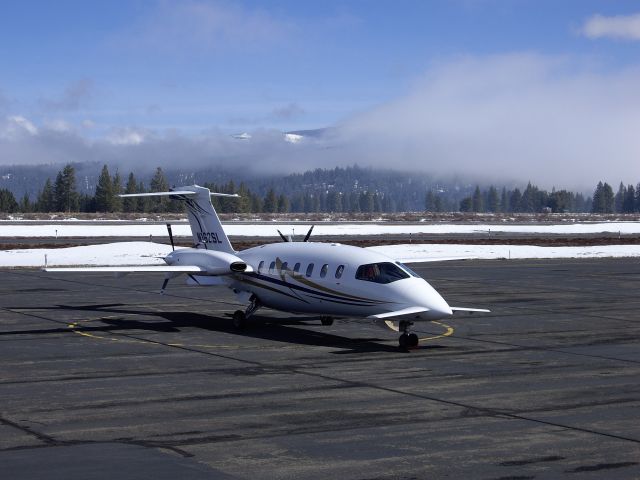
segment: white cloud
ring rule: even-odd
[[[560,185],[569,187],[591,185],[601,179],[616,183],[621,180],[637,182],[640,177],[640,94],[640,70],[634,69],[604,72],[594,72],[572,60],[531,54],[468,58],[436,66],[405,96],[348,120],[342,127],[342,144],[359,163],[400,168],[484,176],[488,179],[507,178],[532,181],[545,186]],[[337,155],[331,149],[326,156]]]
[[[40,128],[23,116],[11,116],[0,122],[0,160],[4,163],[43,163],[97,161],[133,169],[157,166],[215,166],[252,169],[274,173],[353,164],[402,170],[431,172],[443,175],[463,174],[470,178],[482,177],[495,183],[505,180],[531,181],[543,187],[592,188],[600,179],[616,185],[621,180],[635,183],[640,180],[640,81],[640,67],[600,72],[572,59],[530,54],[464,58],[433,66],[406,95],[350,118],[324,134],[305,137],[303,142],[289,143],[278,130],[260,129],[249,131],[251,139],[239,141],[224,131],[214,128],[194,134],[168,130],[150,130],[140,126],[113,129],[101,136],[104,127],[72,130]]]
[[[3,122],[0,123],[0,137],[11,140],[27,135],[34,136],[38,134],[38,129],[32,122],[25,117],[20,115],[13,115],[5,118]]]
[[[44,122],[44,127],[50,130],[61,133],[70,132],[73,130],[73,126],[65,120],[57,118],[58,119],[49,119]]]
[[[582,34],[589,38],[595,39],[600,38],[611,38],[635,40],[640,40],[640,12],[639,14],[612,16],[594,15],[585,22],[581,30]]]
[[[148,132],[140,128],[128,127],[130,128],[117,128],[112,130],[107,137],[107,141],[113,145],[122,146],[139,145],[143,143],[149,134]]]

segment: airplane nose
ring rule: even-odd
[[[428,310],[425,315],[426,318],[430,320],[435,320],[449,317],[453,315],[453,311],[444,299],[428,282],[424,281],[420,293],[422,302],[418,303],[424,305]]]

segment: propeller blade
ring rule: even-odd
[[[171,224],[168,223],[166,224],[170,241],[172,247],[172,251],[174,251],[175,250],[174,241],[173,237]]]
[[[164,280],[162,287],[160,291],[161,294],[164,294],[165,289],[169,281],[169,277],[166,277]]]
[[[277,230],[280,236],[284,242],[289,242],[290,240],[282,234],[283,233],[279,231],[281,230]]]
[[[312,225],[304,238],[303,242],[308,242],[309,239],[313,230],[314,226],[315,225]]]

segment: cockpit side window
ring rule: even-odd
[[[400,266],[401,268],[412,276],[417,278],[421,278],[417,273],[410,268],[404,264],[400,262],[396,262],[396,264]]]
[[[386,284],[394,282],[402,279],[409,278],[409,274],[391,262],[380,262],[382,263],[365,264],[358,267],[355,278],[359,280],[368,281],[376,283]]]

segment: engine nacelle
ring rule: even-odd
[[[202,273],[198,273],[198,275],[228,275],[236,273],[250,272],[254,270],[242,259],[232,254],[225,252],[191,248],[193,249],[181,249],[172,252],[164,258],[168,265],[177,266],[197,266],[206,270]]]

